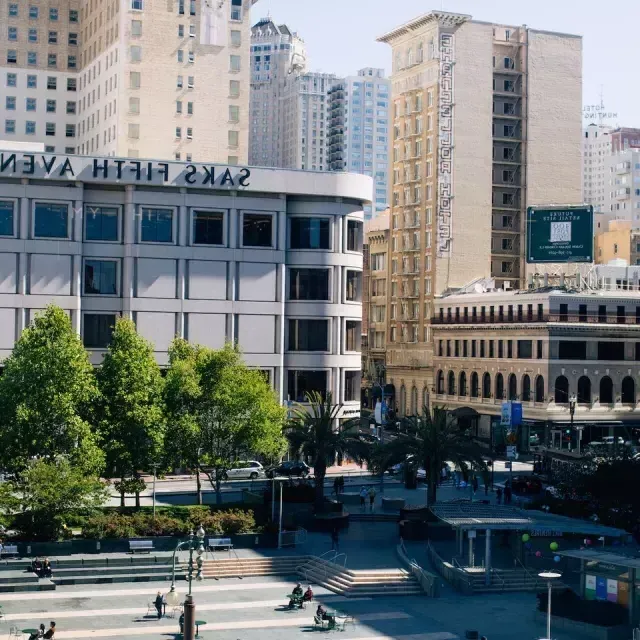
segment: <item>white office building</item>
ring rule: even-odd
[[[627,147],[608,156],[605,166],[606,184],[604,196],[605,200],[602,215],[603,223],[599,226],[607,231],[608,220],[617,219],[631,221],[631,229],[636,230],[640,229],[640,148]],[[599,221],[599,216],[596,216],[596,221]]]
[[[9,355],[19,334],[38,312],[52,302],[67,310],[95,365],[101,362],[116,315],[132,317],[141,335],[153,343],[158,363],[167,365],[169,344],[176,335],[209,347],[219,348],[227,341],[238,342],[249,365],[266,371],[281,399],[302,400],[306,391],[330,392],[343,405],[340,416],[351,417],[359,413],[361,356],[363,206],[371,199],[371,179],[363,175],[303,172],[233,166],[0,151],[0,361]]]
[[[613,128],[604,124],[591,124],[583,129],[583,202],[593,205],[594,214],[603,213],[609,184],[609,158],[611,154],[611,134]]]
[[[361,173],[374,178],[374,192],[372,198],[372,207],[365,210],[365,219],[388,208],[389,144],[389,129],[391,84],[389,79],[385,78],[383,69],[366,68],[358,71],[357,76],[350,76],[335,82],[329,90],[329,147],[330,159],[329,168],[334,171],[347,171]]]

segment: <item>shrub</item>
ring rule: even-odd
[[[256,531],[256,527],[254,515],[252,511],[233,510],[227,511],[218,511],[207,516],[201,523],[208,533],[220,535],[231,535]]]

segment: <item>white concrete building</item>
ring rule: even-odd
[[[226,340],[238,342],[249,365],[265,370],[282,399],[302,399],[306,390],[330,391],[343,406],[341,416],[354,416],[359,412],[361,356],[363,206],[371,198],[372,179],[361,175],[290,171],[245,167],[0,151],[0,360],[9,355],[20,332],[40,309],[53,302],[68,311],[95,364],[101,361],[116,315],[132,316],[141,335],[153,342],[159,364],[167,365],[167,348],[175,335],[211,347],[221,347]]]
[[[249,9],[256,0],[224,0],[212,4],[205,0],[171,0],[162,4],[149,0],[115,0],[81,3],[77,0],[63,0],[54,6],[25,5],[16,1],[0,3],[0,86],[4,87],[0,108],[0,131],[6,140],[33,140],[44,143],[48,152],[223,162],[230,164],[246,163],[248,155]]]
[[[295,136],[296,131],[289,121],[290,112],[297,110],[297,97],[284,90],[288,83],[306,68],[306,52],[303,40],[285,25],[277,25],[268,17],[255,24],[251,30],[251,67],[249,161],[253,166],[285,167],[284,155],[291,143],[288,138]],[[285,103],[285,92],[289,99],[294,98],[294,105]]]
[[[361,173],[374,177],[374,193],[372,197],[373,207],[365,212],[365,219],[388,208],[388,202],[390,103],[391,81],[385,77],[383,69],[366,68],[358,71],[357,76],[349,76],[335,82],[328,92],[329,103],[330,169],[334,171],[347,171]]]
[[[605,169],[605,176],[604,205],[601,216],[602,221],[601,228],[607,229],[608,221],[615,219],[627,220],[631,221],[632,229],[636,230],[640,229],[640,148],[627,148],[611,154],[606,158]],[[596,221],[600,221],[600,216],[596,216]]]
[[[593,205],[594,214],[602,213],[604,209],[609,180],[608,170],[609,166],[609,158],[611,154],[611,133],[613,128],[604,124],[591,124],[583,129],[583,184],[582,199],[584,203]]]

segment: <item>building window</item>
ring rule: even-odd
[[[196,14],[196,0],[190,0],[190,14],[191,16],[195,16]]]
[[[182,101],[176,101],[176,112],[177,114],[181,114],[182,112]]]
[[[241,68],[241,56],[237,55],[231,55],[230,58],[230,71],[233,72],[240,72]]]
[[[76,125],[72,124],[67,124],[65,128],[65,136],[69,138],[71,138],[75,137]]]
[[[361,321],[357,320],[345,320],[345,327],[344,348],[346,352],[361,352]]]
[[[58,19],[58,9],[52,6],[49,10],[49,20],[52,21],[57,21]]]
[[[74,101],[67,101],[66,104],[66,113],[69,114],[75,114],[76,112],[76,102]]]
[[[69,213],[67,204],[62,204],[43,202],[36,202],[34,206],[33,233],[33,238],[67,238],[69,234],[68,231],[68,221]]]
[[[175,135],[176,139],[181,139],[182,137],[182,128],[180,127],[176,127],[175,130]]]
[[[193,115],[194,111],[194,109],[193,102],[187,102],[187,114],[189,115]]]
[[[15,134],[16,126],[16,121],[14,120],[5,120],[5,133],[10,134]]]
[[[46,112],[51,113],[55,113],[56,111],[56,100],[49,99],[47,100],[46,101]]]
[[[36,123],[33,121],[26,121],[25,126],[25,133],[28,135],[35,135],[36,133]]]
[[[139,89],[141,86],[141,76],[140,72],[130,72],[130,88],[133,89]]]
[[[46,136],[55,136],[56,128],[56,127],[55,123],[53,123],[47,122],[45,128]]]
[[[17,28],[15,27],[8,27],[8,36],[7,36],[9,41],[17,41]]]
[[[31,42],[37,42],[38,40],[38,34],[37,29],[29,29],[28,34],[28,41]],[[56,44],[51,42],[50,42],[50,44]]]
[[[360,400],[361,378],[361,371],[345,371],[344,376],[345,376],[344,385],[344,402],[356,402]]]
[[[235,30],[231,30],[231,46],[237,47],[241,46],[241,31]]]
[[[38,7],[36,6],[30,6],[29,9],[29,18],[32,19],[38,19],[39,11]]]
[[[16,97],[14,96],[6,96],[5,102],[5,106],[6,110],[15,110],[16,108]]]
[[[139,139],[140,136],[139,131],[139,124],[131,123],[129,123],[128,128],[128,137],[132,139]]]
[[[240,21],[242,20],[242,0],[231,0],[231,20]]]
[[[85,208],[85,241],[118,242],[118,233],[119,211],[117,207],[108,207],[87,205]]]
[[[228,146],[234,148],[238,146],[239,142],[239,132],[237,131],[228,131]]]
[[[133,10],[142,11],[143,9],[143,0],[131,0],[131,9]]]
[[[142,57],[142,47],[141,47],[137,45],[132,45],[134,46],[130,46],[130,61],[133,62],[140,62]]]
[[[185,11],[184,2],[184,0],[178,0],[178,14],[180,15],[184,15]]]
[[[272,247],[273,243],[273,215],[265,214],[243,213],[243,230],[242,242],[244,247]]]
[[[312,301],[317,300],[326,301],[330,299],[329,292],[329,269],[298,268],[291,268],[289,271],[289,300],[303,300]]]
[[[171,243],[173,240],[173,209],[160,208],[142,207],[141,223],[140,232],[141,242],[164,243]]]
[[[78,11],[76,10],[70,10],[69,13],[69,22],[74,23],[78,23]]]
[[[57,44],[58,38],[58,36],[57,31],[49,31],[48,34],[48,43],[51,44]]]
[[[236,80],[230,80],[229,83],[229,97],[232,98],[239,98],[240,94],[240,82]]]
[[[346,282],[345,297],[347,301],[360,302],[362,299],[362,271],[347,270],[346,275]]]
[[[17,51],[15,50],[8,50],[7,53],[7,63],[10,64],[17,64]]]
[[[359,221],[348,219],[347,222],[347,251],[362,252],[363,248],[363,223]]]
[[[294,217],[290,219],[290,249],[330,249],[331,245],[330,238],[330,231],[331,227],[329,218]]]
[[[68,44],[71,46],[77,46],[78,42],[78,34],[76,33],[69,33],[68,36]]]
[[[327,371],[309,370],[288,370],[288,394],[291,399],[300,402],[307,402],[307,394],[315,392],[321,395],[323,399],[326,397],[327,389]]]
[[[26,98],[26,111],[36,111],[36,99],[34,98]]]
[[[7,79],[6,81],[7,87],[16,87],[17,85],[17,74],[15,73],[7,73]]]
[[[31,52],[27,52],[27,64],[30,66],[35,66],[37,63],[37,53],[35,52],[29,51]]]
[[[9,16],[12,17],[18,17],[18,5],[16,4],[9,4]]]
[[[14,201],[4,201],[0,200],[0,236],[14,236]]]
[[[48,67],[53,68],[57,67],[57,54],[48,54]]]
[[[223,235],[224,227],[224,213],[221,211],[193,211],[193,244],[216,245],[224,245]]]
[[[235,123],[239,122],[239,106],[235,105],[229,105],[229,122]]]
[[[75,92],[77,87],[77,82],[76,78],[67,78],[67,91],[70,91]]]
[[[329,324],[328,320],[307,319],[290,319],[288,325],[288,350],[293,351],[316,352],[327,352],[329,349]]]
[[[106,349],[110,344],[116,320],[115,314],[93,314],[85,313],[83,317],[84,326],[83,339],[84,347],[89,348]]]
[[[117,295],[117,262],[113,260],[104,260],[86,259],[84,265],[84,295]]]

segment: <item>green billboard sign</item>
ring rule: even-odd
[[[527,208],[526,251],[526,263],[593,262],[593,207],[588,205],[540,206]]]

